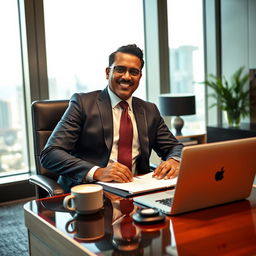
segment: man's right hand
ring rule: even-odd
[[[93,178],[94,180],[107,182],[114,181],[122,183],[126,182],[130,182],[133,180],[133,176],[131,171],[130,171],[128,167],[118,162],[112,162],[114,163],[110,163],[107,167],[103,168],[98,168],[95,172]]]

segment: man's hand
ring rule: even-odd
[[[103,168],[98,168],[95,172],[93,177],[94,179],[95,180],[107,182],[114,181],[122,183],[126,182],[130,182],[133,180],[133,176],[131,171],[124,165],[118,162],[113,162],[115,163],[110,163],[107,167]]]
[[[162,162],[154,171],[153,176],[154,177],[158,179],[167,179],[174,178],[177,176],[178,176],[180,166],[180,162],[174,159],[171,158],[166,161]]]

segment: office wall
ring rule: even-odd
[[[248,0],[248,15],[249,25],[248,29],[249,43],[249,66],[251,69],[255,69],[256,67],[256,46],[255,48],[256,42],[256,28],[255,30],[256,24],[256,1],[254,0]]]
[[[255,30],[256,22],[256,0],[205,0],[205,35],[206,41],[205,45],[206,63],[206,74],[217,74],[218,71],[228,79],[239,67],[244,66],[246,71],[256,68],[256,28]],[[214,125],[218,123],[218,116],[216,108],[208,109],[208,125]],[[216,16],[216,6],[220,5],[220,16]],[[220,48],[219,57],[217,49],[218,39],[220,39]],[[212,99],[208,97],[208,107],[213,103]],[[225,113],[218,113],[222,115],[225,123]],[[249,122],[249,117],[241,121]],[[220,24],[219,29],[217,26],[219,20]]]
[[[222,0],[221,5],[221,15],[222,37],[222,73],[226,76],[227,80],[239,67],[244,66],[247,72],[251,69],[256,67],[256,31],[255,27],[256,23],[256,1],[250,0]],[[249,116],[244,121],[249,123]]]
[[[255,28],[256,20],[256,1],[246,0],[222,0],[221,5],[221,14],[222,36],[222,69],[223,73],[228,77],[236,70],[241,66],[245,66],[246,69],[252,68],[256,68],[256,50],[255,46],[256,42],[256,32]]]

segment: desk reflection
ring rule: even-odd
[[[103,211],[101,211],[94,214],[88,215],[86,215],[74,214],[72,219],[70,219],[67,223],[66,221],[65,229],[67,233],[73,234],[76,239],[87,241],[93,241],[98,239],[104,236],[105,232],[104,225],[104,215]]]
[[[171,218],[171,232],[174,236],[176,249],[178,255],[256,255],[255,210],[252,209],[250,202],[246,200],[242,200],[242,201],[198,211],[188,214],[186,214]],[[167,249],[167,253],[172,251],[173,247],[169,246]],[[220,223],[224,223],[221,226]],[[176,255],[176,254],[169,254],[172,255]]]
[[[248,200],[244,200],[237,202],[180,215],[166,218],[166,222],[155,225],[140,225],[132,221],[132,216],[137,210],[138,206],[134,205],[132,199],[125,199],[112,195],[106,193],[104,201],[104,208],[96,214],[92,215],[80,216],[70,212],[62,207],[63,196],[42,199],[27,203],[24,208],[34,216],[39,221],[43,222],[52,227],[53,231],[49,230],[47,232],[58,232],[64,237],[68,237],[72,239],[81,246],[87,249],[95,255],[112,255],[116,256],[127,255],[133,256],[148,255],[173,255],[252,255],[256,255],[256,190],[254,189],[252,194]],[[32,229],[34,226],[25,224]],[[36,229],[29,232],[38,232]],[[29,221],[35,221],[32,217]]]
[[[104,200],[104,208],[96,214],[88,215],[80,215],[66,210],[62,205],[63,197],[54,197],[30,202],[30,209],[56,228],[75,240],[97,255],[97,254],[104,255],[104,252],[107,253],[112,250],[112,255],[137,255],[153,255],[158,254],[161,249],[163,237],[163,229],[165,234],[170,232],[168,222],[162,224],[147,226],[138,225],[133,222],[132,215],[136,212],[138,207],[134,205],[132,199],[126,199],[112,195],[113,196],[107,195]]]

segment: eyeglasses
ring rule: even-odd
[[[115,72],[119,73],[120,74],[125,74],[127,71],[128,70],[129,74],[133,76],[137,76],[142,72],[139,69],[133,68],[128,69],[128,68],[124,66],[114,66],[113,68]]]

